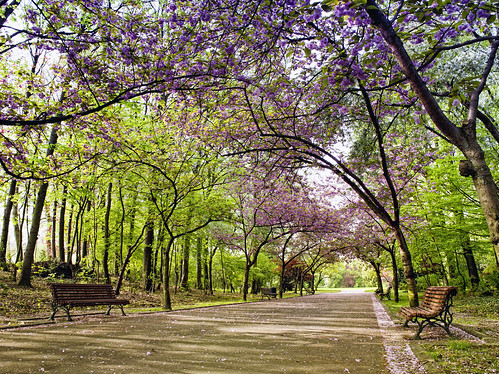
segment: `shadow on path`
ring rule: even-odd
[[[41,327],[0,331],[0,373],[9,373],[167,373],[389,373],[385,366],[383,341],[370,294],[336,293],[304,297],[173,312],[121,317],[116,316],[87,318],[78,323],[62,323]]]

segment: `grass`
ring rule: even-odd
[[[484,374],[499,373],[499,351],[497,345],[481,345],[468,342],[456,341],[451,341],[446,344],[441,345],[424,343],[423,346],[427,354],[434,360],[437,367],[436,372],[448,374]]]

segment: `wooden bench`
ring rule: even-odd
[[[450,336],[451,334],[449,327],[453,319],[450,309],[452,305],[452,297],[457,294],[457,287],[446,287],[432,286],[427,288],[420,307],[402,307],[399,312],[406,320],[403,327],[408,327],[408,322],[413,322],[417,323],[419,327],[418,332],[414,335],[413,339],[420,339],[420,334],[424,328],[429,325],[442,327]]]
[[[262,301],[264,296],[265,296],[270,300],[272,298],[277,298],[277,294],[276,292],[272,292],[270,288],[261,287]]]
[[[119,307],[124,316],[123,305],[129,304],[129,300],[117,298],[111,284],[82,284],[60,283],[51,283],[50,287],[52,295],[52,307],[53,311],[50,320],[54,320],[56,312],[60,309],[65,310],[69,321],[72,320],[69,312],[70,308],[75,307],[102,305],[106,305],[109,307],[105,315],[110,315],[110,310],[115,306]]]
[[[306,288],[305,290],[307,295],[314,295],[315,293],[315,291],[309,288]]]
[[[391,300],[390,292],[391,292],[392,287],[393,286],[389,285],[386,290],[385,292],[379,292],[378,295],[381,301],[385,297],[387,297],[388,300]]]

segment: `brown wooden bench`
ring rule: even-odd
[[[391,300],[390,292],[391,292],[392,287],[393,286],[389,285],[386,290],[385,292],[379,292],[378,295],[381,301],[385,297],[387,297],[388,300]]]
[[[417,323],[419,327],[418,332],[414,335],[413,339],[420,339],[420,334],[424,328],[429,325],[442,327],[450,336],[451,334],[449,327],[453,319],[450,309],[452,305],[452,297],[456,295],[458,289],[455,287],[448,287],[432,286],[427,288],[420,307],[402,307],[399,312],[406,320],[403,327],[408,327],[408,322],[413,322]]]
[[[264,296],[265,296],[270,300],[272,298],[277,298],[277,294],[276,292],[272,292],[270,288],[261,287],[262,301]]]
[[[69,321],[72,320],[69,312],[70,308],[75,307],[102,305],[106,305],[109,307],[105,315],[110,315],[110,310],[115,306],[119,307],[124,316],[123,305],[129,304],[129,300],[123,299],[117,299],[115,292],[110,284],[82,284],[60,283],[51,283],[50,287],[52,294],[52,307],[53,311],[50,320],[54,320],[56,312],[60,309],[65,310]]]

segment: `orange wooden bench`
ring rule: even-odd
[[[403,327],[408,327],[408,322],[413,322],[418,324],[419,328],[413,339],[420,339],[420,334],[424,328],[429,325],[442,327],[449,335],[451,335],[449,327],[453,319],[450,309],[452,305],[452,297],[457,294],[457,287],[433,286],[427,288],[420,307],[402,307],[399,312],[406,320]]]

